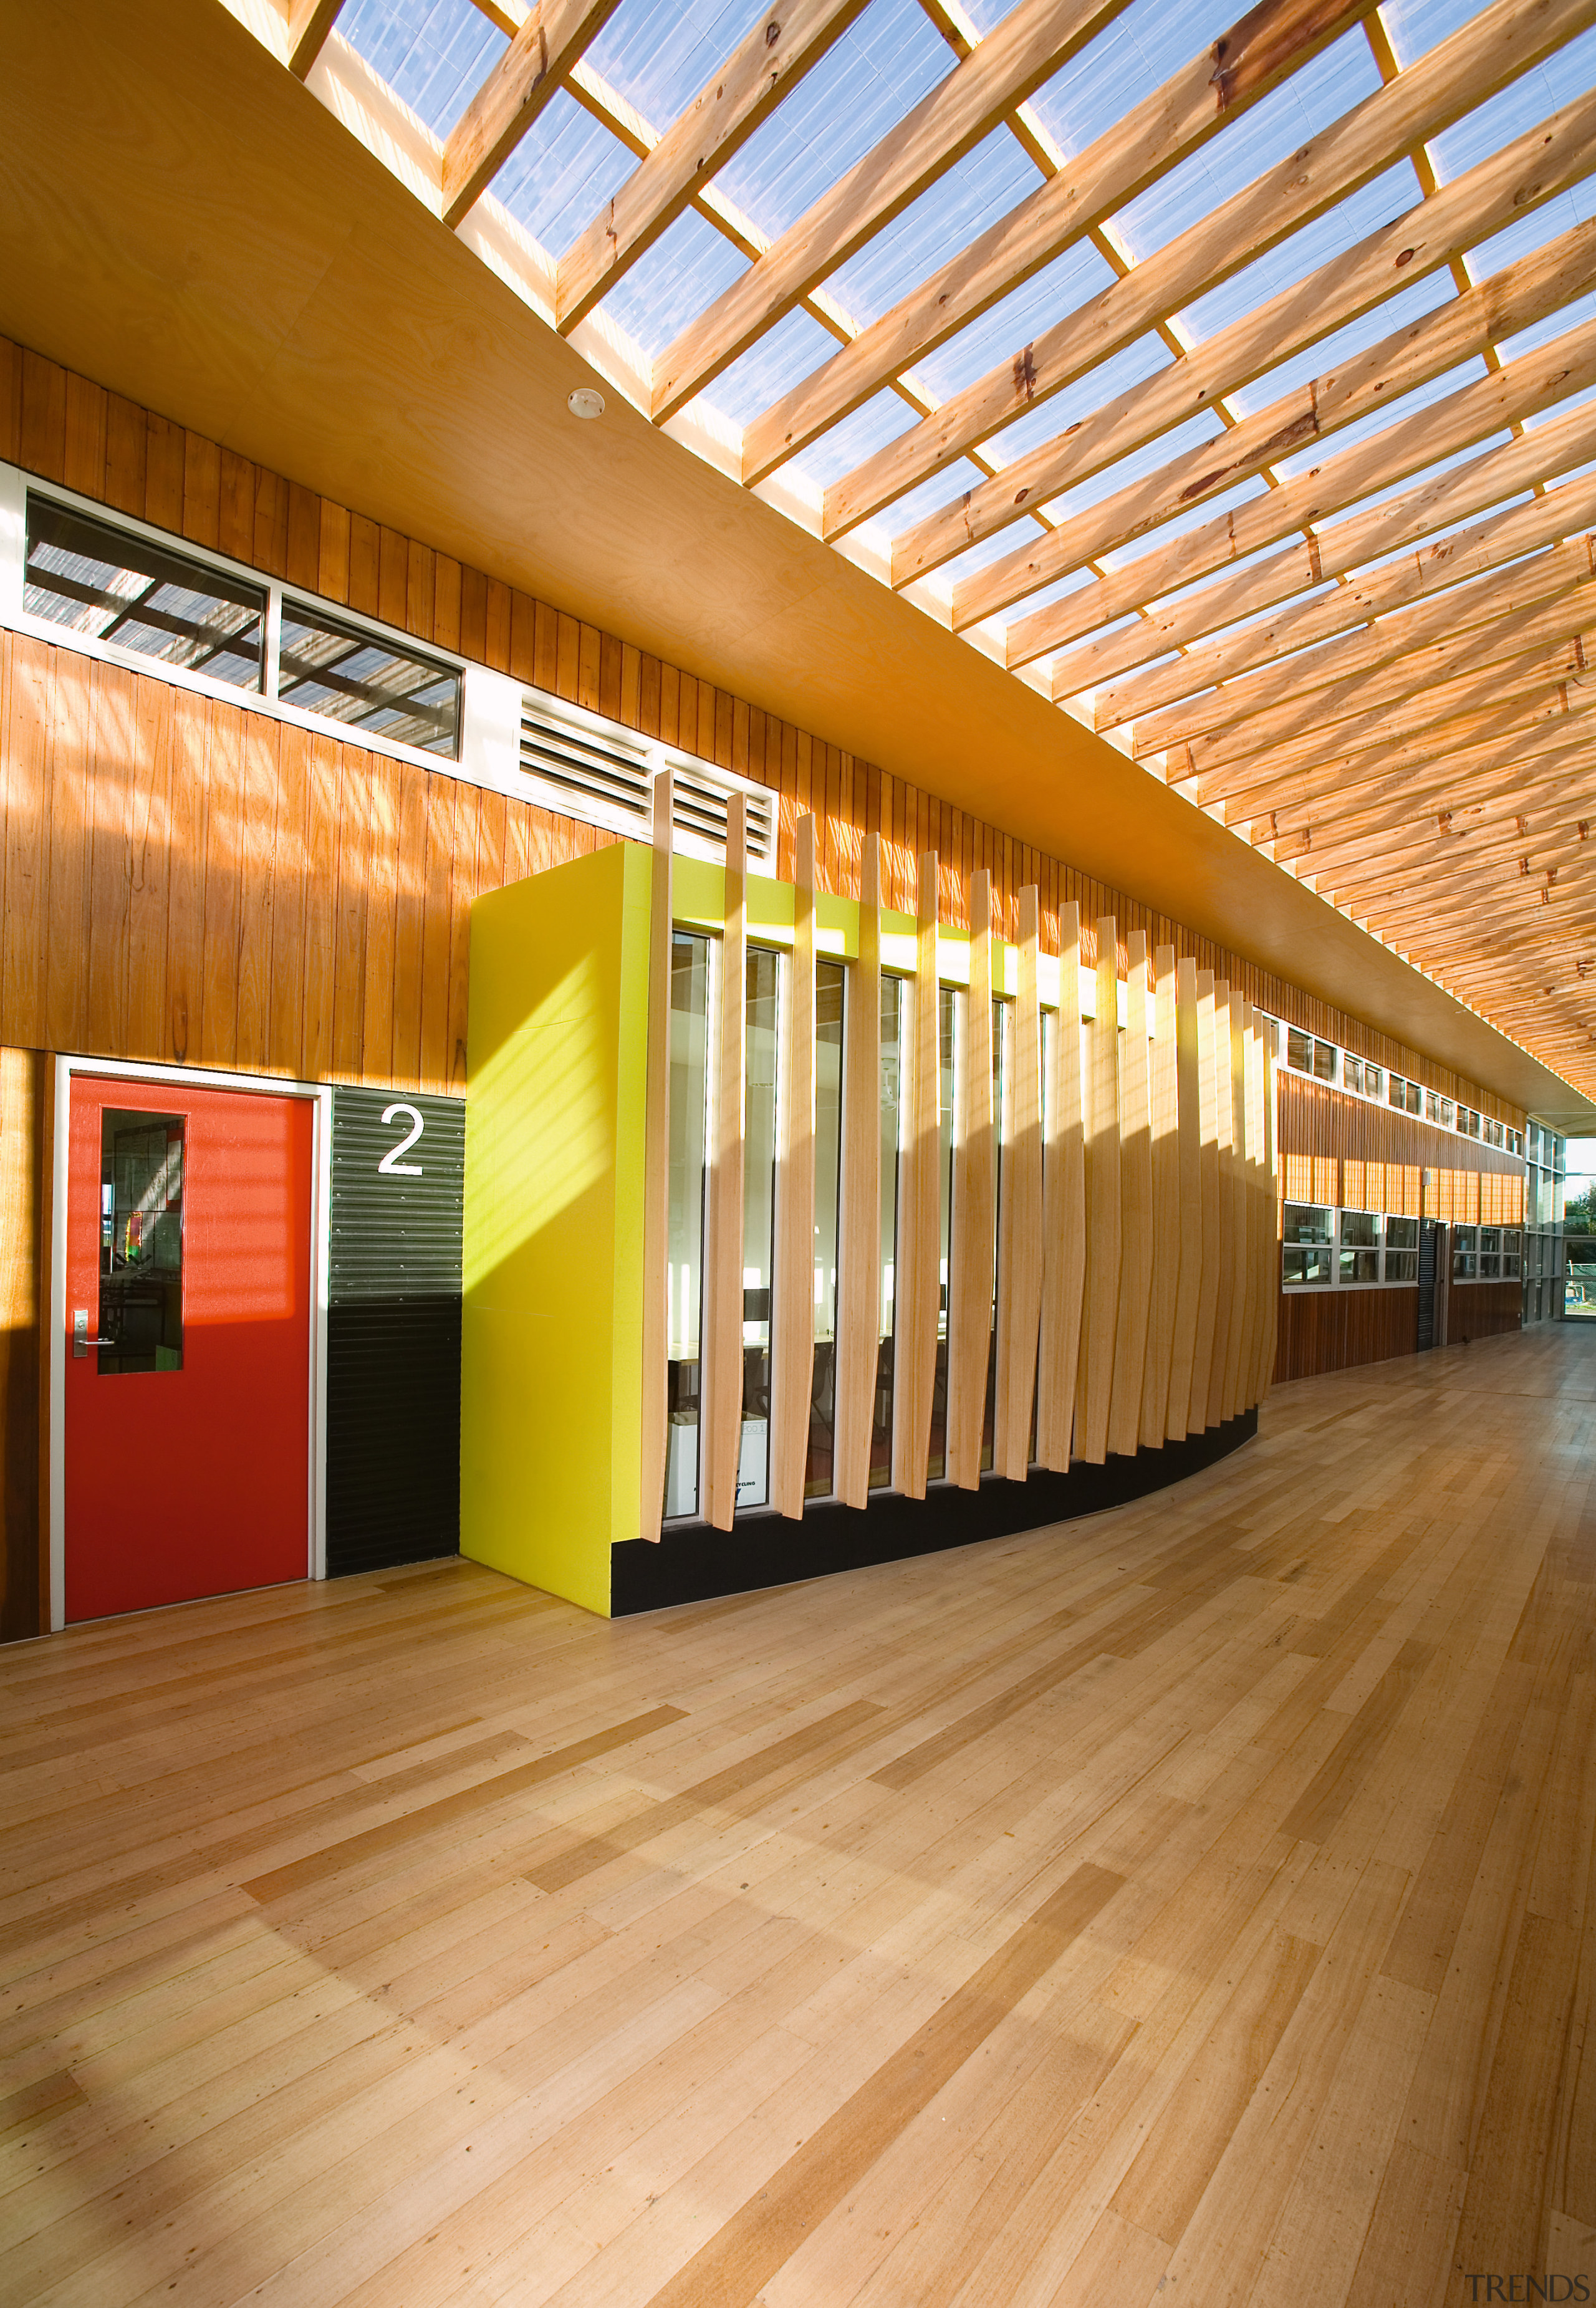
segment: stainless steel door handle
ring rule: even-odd
[[[83,1308],[73,1309],[73,1358],[85,1358],[90,1348],[116,1348],[119,1343],[118,1339],[88,1336],[89,1310]]]

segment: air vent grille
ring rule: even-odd
[[[651,776],[661,767],[675,770],[674,815],[677,848],[719,861],[724,855],[728,804],[733,791],[746,797],[749,864],[756,870],[775,873],[775,797],[768,789],[692,759],[540,693],[527,691],[522,697],[519,765],[531,798],[565,815],[625,834],[646,836],[650,823]]]

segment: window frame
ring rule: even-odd
[[[101,663],[124,669],[422,768],[501,789],[501,781],[474,763],[473,693],[482,672],[496,682],[502,677],[439,644],[418,642],[404,631],[237,559],[11,464],[0,461],[0,624]],[[28,497],[34,496],[172,555],[259,589],[266,597],[261,687],[254,691],[84,633],[31,613],[24,607]],[[309,615],[454,674],[460,686],[454,754],[427,750],[292,703],[277,694],[282,607],[284,600],[302,606]]]

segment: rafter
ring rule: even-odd
[[[1304,702],[1326,690],[1476,628],[1491,626],[1537,604],[1548,604],[1596,577],[1596,541],[1588,533],[1516,562],[1508,571],[1490,570],[1438,597],[1402,609],[1137,720],[1132,750],[1138,759],[1203,738],[1293,702]]]
[[[830,49],[861,12],[867,0],[790,0],[777,13],[766,12],[558,262],[556,321],[562,332],[574,326],[685,210],[694,194],[740,148],[786,95]]]
[[[1028,96],[1124,7],[1126,0],[1023,0],[988,37],[774,243],[763,257],[683,330],[655,366],[651,414],[659,422],[674,414],[787,313],[806,290],[823,280],[976,145],[1015,103]]]
[[[1029,504],[1046,504],[1159,436],[1211,410],[1215,396],[1236,392],[1294,354],[1357,319],[1596,168],[1596,98],[1595,94],[1524,135],[1353,248],[1342,254],[1065,431],[1005,464],[993,478],[945,504],[893,539],[893,581],[900,585],[923,575],[1021,519]],[[1107,306],[1118,292],[1111,288],[1098,301]]]
[[[1587,644],[1577,635],[1552,649],[1531,648],[1522,657],[1469,670],[1404,700],[1399,733],[1393,730],[1389,699],[1375,699],[1369,710],[1343,720],[1332,730],[1315,727],[1290,743],[1278,742],[1268,753],[1224,765],[1211,761],[1201,783],[1205,807],[1262,793],[1300,773],[1323,774],[1330,761],[1365,753],[1371,762],[1385,763],[1395,748],[1450,725],[1477,735],[1502,710],[1542,707],[1549,716],[1565,710],[1563,685],[1585,679],[1588,670]],[[1196,775],[1188,748],[1172,749],[1165,770],[1169,783],[1183,784]]]
[[[1296,853],[1296,859],[1314,874],[1316,883],[1396,860],[1473,857],[1485,840],[1515,834],[1523,842],[1549,839],[1549,812],[1555,824],[1590,825],[1593,806],[1590,797],[1592,748],[1588,745],[1576,754],[1562,756],[1559,774],[1527,777],[1488,790],[1470,789],[1466,803],[1401,817],[1394,810],[1321,827],[1314,848]]]
[[[1366,567],[1527,489],[1542,475],[1550,479],[1596,457],[1596,404],[1581,405],[1520,436],[1316,533],[1304,545],[1295,546],[1149,611],[1146,622],[1118,629],[1055,660],[1052,690],[1057,700],[1101,693],[1116,677],[1177,649],[1182,650],[1327,581]]]
[[[444,147],[442,170],[444,221],[452,227],[460,223],[560,88],[562,81],[619,4],[617,0],[539,0],[450,134]]]
[[[1326,832],[1333,839],[1344,826],[1380,823],[1401,824],[1423,815],[1465,809],[1497,793],[1506,797],[1540,778],[1566,775],[1570,758],[1596,760],[1596,728],[1588,712],[1563,716],[1524,737],[1437,756],[1422,771],[1365,780],[1307,780],[1290,800],[1271,788],[1262,806],[1249,799],[1226,807],[1226,822],[1259,845],[1269,843],[1276,858],[1312,864],[1310,853]]]
[[[307,77],[333,29],[344,0],[295,0],[289,15],[286,62],[289,70],[302,82]]]
[[[743,478],[750,485],[859,406],[895,371],[928,353],[1109,219],[1150,183],[1224,128],[1357,20],[1368,0],[1264,0],[1019,205],[904,297],[851,346],[786,394],[745,429]],[[1178,299],[1152,311],[1138,286],[1118,301],[1143,313],[1132,333],[1168,317]],[[838,534],[864,515],[827,494],[824,534]],[[1008,379],[1005,414],[1013,414],[1017,373]],[[924,465],[903,487],[936,470],[944,457]],[[961,412],[969,395],[958,394],[946,406]],[[924,443],[922,428],[909,440]]]
[[[1583,295],[1596,280],[1596,227],[1582,224],[1346,361],[1340,368],[1321,374],[1254,414],[1217,441],[1204,442],[1058,525],[1040,540],[982,568],[954,585],[952,619],[956,631],[982,621],[1016,600],[1170,523],[1285,457],[1300,454],[1460,366],[1501,338],[1528,328]]]
[[[1107,354],[1225,279],[1390,165],[1417,133],[1431,133],[1480,102],[1596,16],[1596,0],[1555,0],[1569,10],[1565,31],[1514,0],[1497,0],[1476,18],[1204,220],[1136,265],[1127,284],[1115,284],[945,401],[933,417],[881,450],[825,491],[824,534],[841,535],[1071,383]],[[1067,245],[1077,228],[1066,216],[1052,239],[1009,227],[1009,241],[994,245],[991,232],[948,263],[858,340],[879,343],[867,389],[951,332],[944,323],[967,321]],[[842,393],[840,356],[746,430],[745,478],[787,455],[868,395],[862,376]],[[1134,114],[1102,142],[1109,147],[1137,120]],[[792,405],[802,394],[807,405],[803,418]]]
[[[1383,565],[1332,591],[1289,605],[1271,617],[1116,688],[1097,691],[1092,701],[1094,726],[1100,730],[1138,721],[1172,703],[1266,665],[1272,665],[1373,619],[1467,587],[1470,582],[1596,521],[1596,475],[1590,475],[1473,526],[1454,532],[1426,550]]]
[[[1557,648],[1596,626],[1596,581],[1589,580],[1549,604],[1535,604],[1477,630],[1416,650],[1370,676],[1355,674],[1334,685],[1194,741],[1185,749],[1199,778],[1212,768],[1227,768],[1309,733],[1316,736],[1340,719],[1367,721],[1457,677],[1485,683],[1495,667],[1523,658],[1526,653]]]
[[[1011,667],[1029,662],[1117,617],[1319,521],[1489,436],[1512,420],[1533,414],[1596,383],[1596,324],[1588,323],[1479,379],[1270,492],[1154,547],[1109,577],[1012,624],[1006,634],[1006,661]]]

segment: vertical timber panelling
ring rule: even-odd
[[[1014,1480],[1024,1480],[1030,1459],[1043,1278],[1040,1012],[1039,1000],[1039,891],[1028,883],[1017,892],[1017,993],[1010,1021],[1008,1078],[1005,1082],[1001,1198],[998,1300],[999,1350],[996,1395],[994,1464],[996,1471]]]
[[[878,831],[867,836],[862,860],[858,958],[847,986],[844,1016],[841,1219],[838,1279],[836,1406],[836,1493],[843,1503],[862,1508],[867,1501],[874,1396],[876,1382],[882,1285],[879,1266],[880,1193],[880,901],[882,840]]]
[[[940,1293],[939,1066],[937,944],[938,858],[929,849],[919,860],[917,964],[913,990],[913,1059],[910,1070],[910,1119],[902,1161],[900,1211],[893,1465],[893,1486],[910,1497],[923,1497],[927,1472]]]
[[[1204,1424],[1211,1428],[1223,1420],[1231,1333],[1237,1316],[1234,1290],[1236,1214],[1234,1186],[1235,1101],[1232,1066],[1231,987],[1223,980],[1215,983],[1213,1027],[1219,1251],[1215,1322]]]
[[[1180,1257],[1179,1160],[1176,958],[1173,947],[1160,943],[1156,952],[1150,1092],[1153,1203],[1152,1265],[1140,1439],[1147,1447],[1159,1447],[1165,1441]]]
[[[704,1262],[703,1422],[704,1517],[713,1527],[729,1530],[733,1525],[740,1453],[743,1391],[744,1124],[746,1012],[746,802],[735,793],[728,805],[724,931],[720,945],[714,1098],[714,1145],[708,1194],[708,1254]]]
[[[1085,1136],[1086,1263],[1078,1386],[1077,1450],[1088,1463],[1102,1464],[1108,1453],[1120,1279],[1121,1184],[1117,924],[1111,916],[1098,918],[1095,1011],[1090,1036],[1091,1068]]]
[[[1072,900],[1057,909],[1060,1002],[1048,1038],[1048,1072],[1042,1197],[1042,1293],[1038,1388],[1038,1457],[1040,1464],[1060,1472],[1069,1468],[1074,1425],[1086,1256],[1086,1214],[1080,984],[1079,905]]]
[[[1153,1184],[1151,1127],[1146,937],[1137,930],[1127,932],[1126,1026],[1121,1050],[1119,1096],[1121,1217],[1120,1270],[1109,1447],[1118,1454],[1134,1455],[1140,1437],[1152,1274]]]
[[[1179,1219],[1178,1270],[1173,1318],[1168,1402],[1164,1431],[1168,1439],[1181,1439],[1188,1431],[1202,1292],[1203,1205],[1202,1160],[1202,1090],[1197,971],[1195,962],[1185,957],[1178,962],[1176,975],[1177,1162]]]
[[[1188,1416],[1188,1432],[1202,1433],[1206,1424],[1221,1280],[1220,1106],[1215,985],[1212,971],[1202,970],[1196,976],[1199,1072],[1201,1248],[1200,1282]]]
[[[648,1065],[645,1107],[640,1533],[656,1543],[660,1536],[668,1451],[669,1107],[674,778],[669,769],[656,772],[651,781],[651,873],[650,888]]]
[[[960,1488],[979,1486],[994,1310],[996,1168],[994,1146],[992,951],[990,880],[984,868],[970,877],[970,974],[962,1069],[958,1086],[959,1125],[955,1138],[948,1331],[948,1477]]]
[[[795,934],[785,1001],[778,1003],[781,1058],[772,1348],[772,1504],[780,1513],[797,1519],[803,1511],[814,1371],[815,968],[815,821],[812,814],[798,818],[795,831]]]

